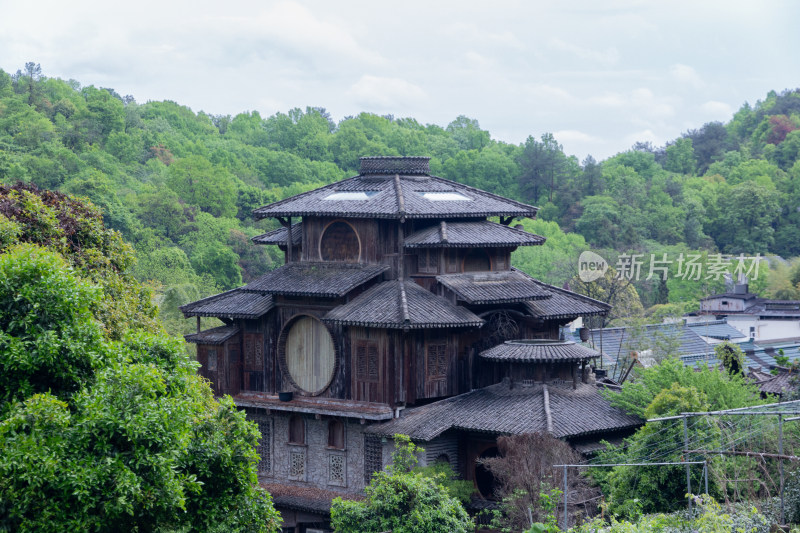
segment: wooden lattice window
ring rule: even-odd
[[[334,221],[325,228],[320,240],[320,257],[324,261],[358,262],[360,258],[360,243],[356,232],[347,222],[341,221]]]
[[[449,249],[447,252],[447,264],[446,268],[448,273],[454,273],[459,272],[459,254],[457,249]]]
[[[372,435],[365,435],[364,446],[364,478],[365,484],[369,483],[373,473],[381,471],[383,467],[382,448],[382,444],[379,437]]]
[[[272,458],[271,454],[272,448],[272,422],[271,418],[259,417],[255,419],[260,433],[260,436],[256,450],[259,456],[258,469],[259,472],[268,473],[272,473]]]
[[[247,371],[263,371],[264,357],[264,349],[263,334],[256,334],[248,333],[244,335],[244,369]]]
[[[439,269],[439,249],[420,249],[418,255],[418,271],[422,273],[438,273]]]
[[[340,420],[334,419],[329,421],[328,426],[328,446],[332,448],[341,449],[345,449],[345,440],[344,425]]]
[[[371,341],[356,341],[356,380],[363,381],[377,382],[379,379],[379,354],[377,342]]]
[[[217,358],[217,348],[207,348],[208,365],[207,370],[211,372],[217,371],[217,367],[218,363]]]
[[[305,424],[303,418],[298,415],[292,415],[289,420],[289,444],[305,444]]]
[[[447,345],[442,343],[435,344],[427,344],[426,361],[426,374],[429,379],[443,379],[446,377],[448,368]]]
[[[345,473],[346,465],[345,456],[340,453],[330,453],[328,457],[328,483],[335,485],[344,486],[346,481]]]
[[[471,249],[464,258],[463,268],[464,272],[474,272],[491,271],[491,261],[487,252],[482,249]]]
[[[295,450],[291,450],[289,454],[289,477],[293,479],[303,481],[305,480],[306,466],[306,454],[304,449],[299,449]]]

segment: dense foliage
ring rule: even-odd
[[[154,321],[151,305],[128,307],[148,293],[125,272],[132,255],[115,233],[106,232],[92,207],[70,198],[16,187],[1,194],[5,233],[0,254],[0,531],[176,531],[192,529],[207,531],[276,531],[279,521],[268,494],[258,488],[255,468],[258,431],[230,401],[216,402],[207,382],[197,375],[195,365],[181,343],[162,334]]]
[[[576,253],[587,245],[649,254],[668,252],[778,253],[786,257],[800,254],[800,163],[800,91],[773,92],[753,106],[745,104],[727,124],[709,123],[660,148],[641,143],[600,163],[590,156],[581,162],[567,155],[551,134],[532,136],[519,146],[496,141],[473,118],[458,117],[445,127],[419,124],[415,119],[363,114],[334,123],[323,108],[295,109],[264,118],[255,111],[232,116],[212,116],[169,101],[140,103],[116,91],[43,76],[41,66],[31,62],[13,75],[0,71],[0,183],[24,182],[88,197],[102,210],[106,225],[119,231],[136,248],[140,260],[133,271],[140,280],[151,281],[158,294],[162,318],[174,333],[189,326],[178,320],[177,306],[191,299],[240,284],[281,263],[281,254],[273,247],[253,247],[248,239],[272,227],[270,222],[255,223],[250,216],[254,208],[355,174],[359,155],[429,155],[434,174],[541,206],[540,218],[557,223],[567,234],[555,227],[532,225],[550,238],[544,247],[516,252],[521,266],[548,281],[563,284],[572,274],[560,265],[574,265]],[[712,287],[703,279],[694,282],[635,283],[644,307],[691,302]],[[774,289],[797,296],[797,280],[781,276]]]
[[[474,525],[459,501],[449,493],[436,477],[429,477],[418,471],[413,470],[416,465],[416,454],[422,451],[413,444],[407,436],[395,435],[397,450],[386,470],[375,473],[366,490],[366,501],[334,499],[331,510],[331,525],[337,533],[379,533],[387,531],[398,533],[466,533],[474,530]]]

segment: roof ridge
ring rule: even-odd
[[[183,311],[184,309],[189,308],[195,306],[199,304],[207,303],[214,300],[228,295],[235,292],[240,291],[241,287],[237,287],[226,291],[205,297],[201,299],[179,306],[179,310]]]
[[[263,209],[275,207],[290,201],[293,201],[298,199],[318,192],[318,191],[336,187],[337,185],[354,180],[362,176],[358,175],[348,178],[320,187],[295,195],[289,197],[258,208],[252,211],[256,218],[260,216]],[[260,218],[272,217],[270,215],[266,215]]]

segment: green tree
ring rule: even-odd
[[[165,337],[129,330],[118,342],[105,337],[89,311],[103,294],[79,278],[55,252],[25,244],[0,254],[0,301],[4,304],[0,321],[0,359],[3,395],[0,400],[0,529],[15,531],[140,531],[194,529],[200,530],[277,532],[279,520],[268,495],[258,488],[255,468],[258,431],[230,401],[216,402],[207,383],[196,374],[196,364],[189,359],[181,343]]]
[[[396,435],[397,449],[393,457],[393,463],[386,470],[375,473],[366,490],[366,501],[356,501],[334,498],[331,509],[331,523],[337,533],[378,533],[389,531],[396,533],[409,533],[423,531],[433,533],[466,533],[474,530],[474,524],[457,499],[450,495],[447,490],[434,479],[412,470],[416,463],[417,448],[406,436]]]
[[[236,199],[237,190],[233,179],[225,170],[214,166],[208,160],[201,156],[191,156],[178,160],[169,167],[169,177],[167,183],[170,188],[175,191],[182,200],[203,210],[215,216],[233,217],[237,214]]]

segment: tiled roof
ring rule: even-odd
[[[724,320],[716,320],[712,321],[688,323],[687,326],[701,336],[722,340],[740,339],[748,337],[734,327],[729,324]]]
[[[431,293],[412,281],[401,282],[396,280],[381,283],[363,293],[348,303],[332,310],[324,317],[324,321],[345,325],[372,327],[400,328],[475,327],[481,326],[484,321],[465,308],[453,305],[445,299]]]
[[[401,158],[362,158],[362,173],[357,176],[256,209],[254,213],[255,218],[294,216],[330,216],[403,219],[408,218],[468,218],[496,216],[533,217],[537,211],[536,207],[505,198],[455,182],[428,175],[425,165],[406,169]],[[415,158],[417,163],[428,158]]]
[[[276,507],[321,514],[325,516],[329,515],[332,501],[336,496],[346,500],[362,500],[364,495],[333,491],[307,486],[301,486],[261,482],[260,485],[269,492]]]
[[[221,326],[197,333],[183,336],[187,342],[202,344],[218,345],[223,343],[238,333],[240,329],[236,326]]]
[[[655,348],[668,348],[675,356],[702,356],[707,353],[713,355],[713,346],[703,340],[694,328],[690,328],[681,323],[674,324],[662,324],[646,325],[639,328],[629,327],[623,327],[596,329],[590,331],[589,342],[595,350],[601,350],[610,357],[627,356],[629,351],[643,351]]]
[[[757,369],[751,368],[747,375],[759,388],[761,392],[770,394],[781,395],[793,388],[792,378],[797,378],[798,374],[783,369],[778,371],[776,375]]]
[[[287,231],[285,227],[282,227],[252,238],[252,241],[257,244],[274,245],[285,245],[287,240]],[[302,240],[302,228],[300,223],[292,224],[292,241],[293,245],[300,245]]]
[[[380,275],[389,268],[385,265],[374,265],[339,263],[307,262],[285,264],[279,268],[267,273],[241,288],[241,291],[301,296],[341,297],[356,287]]]
[[[575,361],[586,360],[601,356],[598,352],[571,341],[549,340],[509,340],[479,354],[482,358],[499,361],[520,362],[542,362]]]
[[[559,439],[640,426],[644,421],[612,406],[600,393],[595,385],[579,383],[574,391],[571,383],[560,385],[547,384],[547,394],[551,419],[549,425],[545,408],[545,386],[541,384],[529,384],[517,383],[511,388],[508,381],[497,384],[423,406],[404,410],[401,417],[382,424],[371,425],[365,432],[385,436],[401,433],[420,440],[429,441],[450,428],[496,434],[520,434],[547,431],[548,426],[552,427],[552,434]]]
[[[404,245],[406,248],[461,247],[481,246],[486,247],[506,247],[540,245],[545,242],[546,238],[518,229],[484,220],[485,221],[461,222],[450,222],[442,221],[438,224],[420,230],[406,237]]]
[[[393,410],[388,404],[333,398],[313,397],[294,395],[291,401],[281,401],[278,395],[258,392],[247,391],[240,393],[233,397],[234,402],[238,407],[267,409],[274,411],[301,413],[330,416],[336,416],[368,420],[384,420],[391,419],[393,415]]]
[[[184,305],[179,308],[187,318],[192,316],[209,317],[254,319],[262,316],[273,307],[273,296],[245,292],[237,288]]]
[[[436,277],[439,282],[452,291],[462,300],[470,304],[510,303],[549,298],[550,294],[541,285],[520,271],[513,270],[504,272],[489,272],[454,274],[441,275]]]
[[[534,317],[542,319],[572,318],[607,314],[612,307],[608,304],[576,293],[534,280],[533,281],[543,287],[552,297],[540,300],[527,301],[523,304],[527,313]]]

